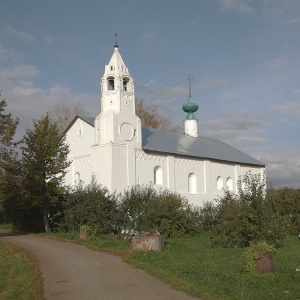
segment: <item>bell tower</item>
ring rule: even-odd
[[[112,192],[116,191],[120,192],[136,183],[136,149],[140,149],[142,145],[141,128],[141,122],[139,118],[135,113],[135,105],[134,82],[120,54],[117,39],[114,47],[114,51],[109,62],[105,67],[104,74],[100,81],[101,89],[101,111],[95,120],[95,142],[91,149],[92,159],[92,172],[96,182],[100,182]]]
[[[100,81],[101,87],[101,114],[95,119],[96,137],[96,144],[116,143],[120,144],[129,143],[133,144],[137,147],[141,148],[141,121],[135,113],[135,105],[134,82],[120,54],[117,39],[116,41],[113,54],[109,62],[105,67],[104,74]]]

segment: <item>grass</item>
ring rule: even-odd
[[[0,224],[0,229],[11,230],[12,230],[12,225],[10,224]]]
[[[295,237],[290,237],[283,242],[281,246],[273,256],[275,264],[276,270],[275,274],[249,275],[242,273],[242,265],[241,254],[244,249],[238,248],[211,248],[209,242],[209,236],[206,234],[197,238],[185,238],[169,239],[163,252],[141,252],[130,255],[126,257],[126,261],[138,266],[154,275],[161,277],[175,287],[179,286],[189,294],[206,299],[237,299],[241,300],[260,299],[258,300],[269,299],[275,300],[278,299],[300,299],[300,271],[296,271],[296,268],[300,268],[300,241]]]
[[[243,300],[286,299],[295,300],[300,299],[300,271],[296,271],[300,268],[300,240],[295,237],[290,237],[281,242],[273,256],[276,270],[275,274],[249,275],[242,273],[242,248],[211,248],[209,234],[204,232],[200,237],[173,238],[166,241],[163,251],[159,252],[144,252],[130,253],[130,244],[122,240],[114,240],[114,235],[105,235],[84,241],[79,240],[79,232],[73,233],[58,233],[40,234],[41,236],[83,244],[93,249],[121,255],[125,261],[145,270],[153,275],[162,279],[178,289],[205,300]]]
[[[115,241],[112,235],[98,237],[87,241],[79,241],[79,233],[52,233],[42,235],[53,238],[66,240],[84,244],[91,248],[116,254],[122,255],[125,261],[145,270],[169,283],[174,287],[204,300],[236,299],[240,300],[289,299],[295,300],[300,298],[300,271],[296,271],[300,266],[300,241],[295,237],[289,237],[281,243],[273,257],[276,269],[275,274],[249,275],[242,273],[242,248],[211,248],[210,243],[210,237],[208,233],[204,233],[199,237],[174,238],[167,240],[163,252],[144,252],[130,253],[129,249],[130,245],[122,241]]]
[[[38,263],[36,259],[24,250],[14,245],[0,241],[0,299],[5,300],[13,299],[32,300],[38,300],[43,299],[42,288],[42,282],[38,267]]]
[[[122,256],[128,255],[130,248],[130,243],[126,242],[122,239],[123,240],[115,240],[113,235],[103,235],[85,240],[79,240],[79,232],[71,232],[67,233],[61,232],[53,232],[49,233],[41,233],[37,235],[53,239],[72,242],[79,244],[83,244],[92,249],[101,251]]]

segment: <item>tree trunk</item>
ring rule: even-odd
[[[45,203],[44,208],[44,218],[45,232],[50,232],[49,224],[48,215],[47,205]]]

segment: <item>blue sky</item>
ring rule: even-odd
[[[27,127],[31,127],[33,119],[38,119],[60,101],[83,104],[89,115],[94,117],[100,112],[100,79],[104,72],[104,65],[108,63],[113,52],[114,34],[118,32],[119,50],[135,82],[136,97],[158,105],[160,113],[182,126],[185,115],[180,106],[188,99],[188,84],[186,79],[190,73],[193,77],[192,86],[192,98],[199,106],[198,113],[199,135],[218,138],[266,163],[268,182],[275,186],[291,186],[300,188],[300,12],[300,0],[165,0],[87,1],[69,0],[11,0],[1,2],[0,21],[0,88],[8,103],[7,111],[20,118],[21,122],[18,134],[22,135]]]

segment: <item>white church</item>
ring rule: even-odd
[[[237,182],[239,178],[249,172],[263,175],[265,171],[265,164],[256,159],[217,139],[198,136],[197,123],[194,113],[198,108],[191,98],[191,88],[188,101],[182,107],[184,111],[188,113],[184,122],[184,133],[177,133],[142,127],[141,121],[135,112],[135,103],[134,82],[122,58],[117,43],[114,47],[114,51],[101,80],[101,110],[96,119],[76,116],[64,132],[70,151],[68,159],[72,161],[65,179],[66,183],[73,186],[80,184],[87,185],[93,181],[107,187],[110,192],[121,192],[134,185],[151,185],[157,189],[167,189],[181,194],[188,199],[190,204],[202,206],[204,202],[213,200],[224,195],[224,190],[229,190],[237,194]]]

